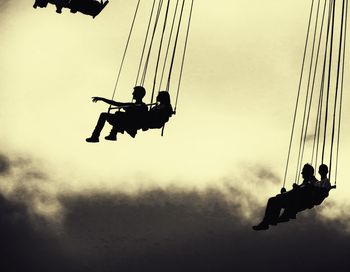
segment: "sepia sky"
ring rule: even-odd
[[[78,13],[73,15],[67,9],[61,14],[55,13],[55,7],[50,5],[45,9],[33,9],[31,1],[26,0],[8,1],[0,0],[0,179],[0,193],[9,201],[24,203],[29,207],[29,221],[33,220],[31,213],[50,219],[56,227],[66,220],[71,223],[70,210],[74,213],[79,205],[86,205],[81,209],[89,213],[89,196],[98,207],[107,206],[113,193],[132,208],[138,205],[159,207],[157,200],[148,201],[159,194],[161,203],[168,202],[175,206],[182,200],[189,205],[190,212],[196,213],[198,206],[211,207],[210,199],[218,203],[220,217],[233,216],[221,230],[226,234],[233,219],[244,218],[244,229],[258,221],[253,215],[260,216],[267,197],[276,194],[282,185],[285,164],[311,1],[294,0],[282,1],[267,0],[235,1],[230,0],[208,1],[195,1],[181,90],[177,112],[166,125],[164,137],[159,130],[138,133],[135,140],[126,134],[118,136],[118,142],[103,141],[103,137],[110,131],[107,124],[98,144],[87,144],[84,139],[90,136],[100,113],[107,110],[106,104],[90,102],[92,96],[111,97],[133,14],[137,1],[112,0],[96,19]],[[327,220],[341,220],[345,227],[338,231],[348,239],[347,231],[350,217],[346,209],[348,205],[350,170],[347,166],[350,154],[350,126],[347,120],[350,113],[349,78],[345,78],[345,88],[338,186],[317,214],[312,214],[327,231]],[[142,1],[115,99],[119,101],[130,101],[132,89],[134,85],[151,1]],[[69,235],[63,237],[59,247],[66,248],[65,254],[72,257],[75,250],[84,257],[84,245],[80,245],[77,225],[71,226]],[[207,209],[201,209],[198,216],[199,224],[205,224]],[[294,230],[290,227],[278,233],[279,237],[287,236]],[[156,236],[161,244],[164,237],[172,234],[159,231]],[[309,224],[314,232],[317,228],[311,219],[304,218],[304,224]],[[202,228],[191,221],[191,231]],[[291,187],[293,177],[288,177],[287,187]],[[131,208],[131,214],[136,212],[141,219],[143,215]],[[96,241],[89,241],[89,247],[93,248]],[[176,90],[170,90],[174,102]],[[197,203],[197,192],[201,197],[205,197]],[[298,233],[301,241],[306,233]],[[227,203],[231,204],[236,208],[226,208]],[[170,243],[173,248],[184,246]],[[154,187],[162,191],[153,194]],[[185,232],[180,240],[191,234]],[[142,238],[146,234],[135,231]],[[136,254],[143,255],[142,248]],[[275,251],[281,246],[274,244]],[[213,198],[207,197],[213,191]],[[106,194],[107,200],[101,201]]]

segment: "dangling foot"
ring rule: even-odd
[[[117,139],[116,135],[111,135],[111,134],[107,136],[106,135],[105,139],[111,141],[116,141]]]
[[[97,137],[91,136],[90,138],[86,138],[86,142],[95,143],[99,142],[99,138]]]
[[[254,231],[255,230],[257,231],[261,230],[265,230],[269,229],[269,226],[266,222],[262,221],[261,223],[257,225],[252,227]]]

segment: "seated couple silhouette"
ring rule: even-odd
[[[321,177],[320,181],[315,178],[314,173],[314,168],[309,164],[304,164],[301,174],[304,181],[299,185],[293,183],[293,189],[289,191],[281,190],[281,193],[273,197],[269,198],[265,211],[264,219],[257,225],[252,227],[255,230],[267,230],[270,225],[276,225],[282,222],[286,222],[291,219],[295,219],[297,213],[308,208],[310,209],[316,205],[320,205],[323,201],[329,195],[329,191],[332,187],[328,178],[328,168],[326,164],[321,164],[318,171]],[[282,209],[283,213],[281,214]]]
[[[151,104],[151,108],[149,111],[147,105],[142,100],[146,93],[144,87],[140,86],[135,86],[132,94],[133,96],[133,102],[119,102],[100,97],[92,97],[92,101],[95,102],[102,101],[112,106],[114,106],[119,110],[114,113],[101,113],[91,137],[87,138],[86,141],[92,143],[99,142],[99,137],[106,121],[112,126],[112,128],[109,135],[105,137],[106,140],[115,141],[117,140],[117,133],[122,133],[127,132],[130,136],[135,137],[137,130],[141,129],[145,130],[163,127],[172,115],[173,111],[170,101],[170,97],[168,91],[160,91],[157,96],[155,104]]]

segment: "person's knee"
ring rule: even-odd
[[[100,118],[102,119],[106,119],[105,120],[109,118],[107,117],[111,114],[104,112],[100,114]]]

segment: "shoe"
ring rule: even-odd
[[[116,135],[109,135],[104,138],[107,140],[112,141],[116,141],[117,140]]]
[[[252,227],[254,231],[255,230],[257,231],[261,230],[265,230],[269,229],[269,225],[267,223],[263,222],[261,222],[261,223],[257,225]]]
[[[89,137],[91,138],[86,138],[86,142],[94,143],[99,142],[99,138],[97,137]]]

